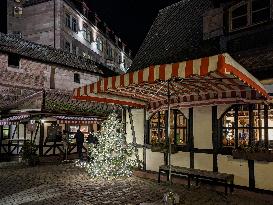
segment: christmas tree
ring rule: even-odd
[[[132,174],[133,168],[137,166],[138,161],[134,155],[136,150],[133,144],[129,144],[126,142],[126,138],[122,123],[117,119],[117,114],[113,113],[101,124],[101,131],[93,134],[98,140],[98,144],[89,144],[89,154],[90,162],[85,165],[86,168],[91,177],[100,177],[104,178],[125,176],[129,176]]]

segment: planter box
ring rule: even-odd
[[[168,152],[168,148],[162,144],[156,144],[151,146],[151,151],[154,152],[159,152],[164,153]],[[175,145],[171,145],[171,153],[174,154],[178,152],[177,146]]]
[[[236,159],[254,160],[258,161],[262,161],[273,162],[273,153],[269,152],[258,152],[252,153],[241,151],[233,151],[232,154],[233,158]]]

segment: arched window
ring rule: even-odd
[[[170,134],[171,140],[173,144],[181,145],[185,145],[187,142],[187,118],[178,110],[171,110],[170,117]],[[160,111],[158,112],[157,112],[151,117],[150,122],[150,143],[153,144],[160,143],[164,143],[166,139],[167,133],[167,111]]]
[[[255,104],[250,104],[248,105],[237,105],[233,106],[228,110],[224,114],[221,118],[220,121],[221,126],[222,146],[233,147],[253,145],[256,143],[268,145],[270,148],[273,144],[273,105]]]

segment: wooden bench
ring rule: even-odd
[[[171,175],[187,176],[188,182],[188,188],[190,188],[190,180],[195,178],[196,180],[196,184],[198,184],[199,180],[199,179],[203,179],[208,180],[215,182],[220,182],[225,184],[225,192],[227,195],[228,189],[229,186],[230,192],[233,192],[234,182],[234,176],[233,174],[229,174],[216,172],[189,168],[176,166],[171,166]],[[169,166],[167,165],[162,165],[159,167],[158,182],[159,184],[160,182],[160,178],[161,172],[165,172],[167,175],[167,181],[169,181]]]

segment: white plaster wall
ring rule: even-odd
[[[204,149],[212,149],[212,108],[210,107],[198,107],[193,109],[193,130],[194,142],[194,146],[195,148]]]
[[[133,124],[135,132],[136,138],[136,143],[139,144],[143,145],[144,143],[144,110],[142,109],[132,109],[133,120]],[[131,126],[129,116],[128,111],[126,111],[126,128],[127,138],[127,142],[132,142],[133,139],[132,134]]]
[[[249,174],[248,166],[248,162],[245,160],[236,160],[231,157],[233,156],[218,155],[218,170],[221,174],[222,173],[234,174],[234,182],[236,185],[247,186],[249,185],[249,179],[248,172]]]
[[[220,118],[225,111],[232,106],[230,105],[218,105],[217,108],[217,119],[221,119]]]
[[[159,152],[151,152],[150,148],[149,150],[148,148],[146,151],[146,168],[147,170],[154,171],[158,172],[159,170],[159,166],[164,164],[164,154]]]
[[[194,155],[194,168],[197,169],[212,171],[213,171],[213,156],[212,154],[196,153]]]
[[[272,162],[270,163],[255,161],[254,164],[255,182],[255,187],[257,188],[269,190],[273,190],[273,164]]]
[[[175,154],[172,154],[171,157],[171,164],[175,166],[178,166],[190,168],[190,153],[188,152],[179,152]]]

